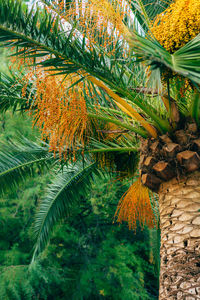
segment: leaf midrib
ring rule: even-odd
[[[46,213],[45,212],[45,217],[44,217],[38,233],[38,237],[37,239],[36,246],[33,257],[34,257],[36,252],[38,249],[39,243],[38,243],[40,239],[40,236],[46,220],[50,210],[54,204],[56,200],[66,187],[68,185],[74,180],[74,178],[81,174],[82,172],[87,170],[96,164],[94,163],[90,165],[83,170],[82,170],[77,173],[76,174],[71,180],[67,181],[67,182],[59,191],[55,196],[53,200],[52,202],[51,200],[51,204],[48,209]]]
[[[41,159],[32,160],[28,162],[20,164],[17,166],[9,169],[0,173],[0,177],[2,177],[7,174],[12,172],[20,168],[22,168],[35,163],[39,162],[43,160],[49,160],[52,158],[39,158]]]

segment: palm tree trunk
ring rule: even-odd
[[[161,235],[161,247],[160,251],[161,259],[160,284],[160,300],[167,300],[176,299],[187,300],[200,299],[200,172],[195,172],[185,177],[178,180],[174,178],[174,179],[161,185],[159,192],[159,200]]]

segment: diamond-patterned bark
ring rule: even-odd
[[[197,171],[179,179],[175,179],[175,178],[168,182],[161,184],[159,191],[160,223],[161,231],[161,247],[160,251],[161,259],[160,284],[160,295],[159,300],[173,300],[177,299],[184,300],[189,300],[200,299],[200,172]]]

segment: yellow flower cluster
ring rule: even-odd
[[[171,4],[167,10],[157,16],[152,26],[151,30],[156,39],[160,42],[161,45],[171,53],[175,52],[177,50],[183,46],[192,39],[200,33],[200,0],[177,0]]]

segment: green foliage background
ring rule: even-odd
[[[29,266],[31,259],[34,242],[33,232],[34,216],[45,188],[51,177],[50,171],[45,175],[41,176],[39,170],[36,171],[37,176],[29,180],[15,191],[11,191],[0,199],[0,219],[1,223],[0,240],[0,271],[1,275],[0,286],[0,299],[17,300],[48,299],[62,300],[66,299],[83,300],[105,299],[122,300],[157,299],[158,281],[155,265],[150,263],[152,259],[152,248],[149,236],[149,232],[146,228],[142,231],[138,228],[136,234],[128,230],[126,224],[119,225],[112,222],[117,203],[121,196],[128,186],[127,182],[112,181],[109,177],[95,181],[87,198],[82,198],[78,206],[73,207],[70,217],[56,226],[49,245],[40,257],[33,265]],[[38,135],[37,129],[31,129],[31,120],[27,117],[9,112],[0,117],[0,137],[2,142],[11,141],[21,135],[36,141]]]

